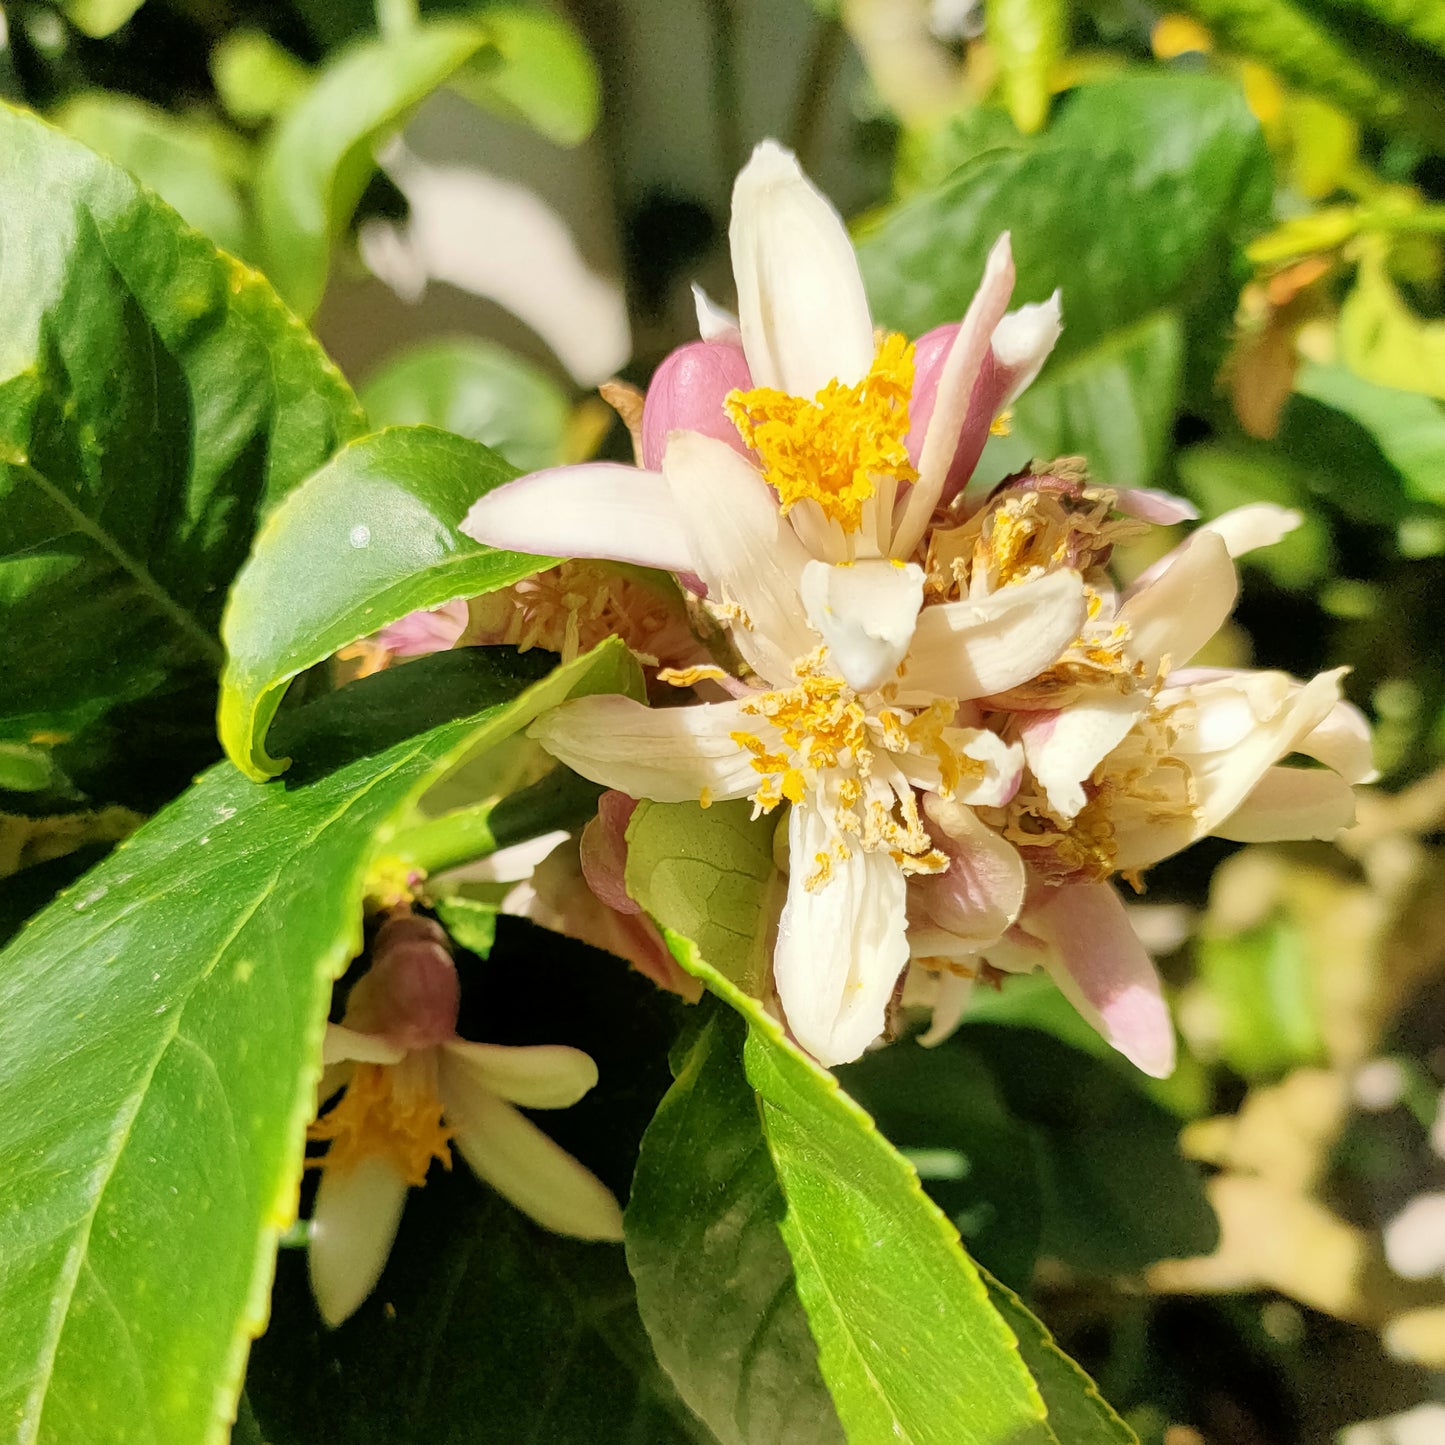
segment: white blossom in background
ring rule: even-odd
[[[594,1087],[598,1071],[588,1055],[565,1045],[516,1047],[468,1042],[456,1036],[459,988],[444,931],[428,919],[401,913],[384,922],[374,943],[372,967],[352,988],[343,1025],[327,1025],[320,1097],[324,1110],[309,1132],[313,1140],[327,1142],[309,1231],[308,1264],[313,1291],[323,1318],[333,1327],[349,1317],[375,1287],[387,1262],[409,1188],[421,1186],[434,1159],[449,1168],[453,1142],[477,1176],[538,1223],[558,1233],[586,1239],[621,1240],[621,1211],[608,1188],[517,1110],[567,1108]]]

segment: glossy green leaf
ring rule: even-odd
[[[176,209],[184,220],[208,236],[218,247],[245,256],[250,246],[250,224],[240,189],[249,172],[249,150],[241,138],[206,116],[180,117],[124,95],[108,92],[88,92],[70,100],[50,119],[70,135],[119,164]]]
[[[260,277],[222,253],[117,167],[29,115],[0,106],[0,248],[0,568],[5,578],[0,607],[0,736],[71,735],[122,705],[164,694],[171,717],[195,715],[208,736],[221,648],[216,634],[227,585],[246,554],[257,518],[362,426],[360,410],[338,373]],[[102,749],[109,757],[147,745],[118,725]]]
[[[968,1252],[979,1264],[1021,1289],[1031,1282],[1042,1230],[1042,1185],[1029,1128],[1010,1113],[987,1066],[964,1050],[950,1046],[927,1049],[910,1040],[891,1048],[875,1050],[837,1072],[844,1089],[869,1112],[886,1138],[916,1166],[929,1194],[959,1230]]]
[[[821,1445],[844,1438],[818,1370],[817,1351],[794,1287],[792,1264],[777,1227],[785,1206],[762,1130],[756,1097],[742,1070],[740,1022],[719,1010],[704,1022],[679,1058],[676,1079],[643,1139],[625,1220],[628,1263],[637,1286],[638,1304],[658,1358],[685,1399],[724,1445]]]
[[[985,1274],[990,1299],[1018,1339],[1020,1351],[1040,1389],[1048,1411],[1047,1426],[1059,1445],[1139,1445],[1138,1437],[1101,1396],[1096,1385],[1079,1366],[1058,1348],[1048,1330],[1025,1306],[1013,1291]]]
[[[447,22],[420,25],[402,36],[357,42],[324,66],[308,93],[288,109],[267,139],[257,178],[256,196],[266,270],[284,298],[303,316],[313,312],[324,294],[331,246],[345,228],[375,168],[373,147],[403,123],[413,108],[489,44],[489,31],[481,25]]]
[[[888,209],[860,241],[858,250],[878,320],[913,336],[962,316],[982,273],[985,255],[1002,231],[1010,230],[1018,275],[1015,303],[1040,301],[1060,287],[1065,327],[1050,367],[1061,367],[1110,336],[1166,309],[1199,316],[1222,338],[1232,318],[1237,247],[1268,214],[1271,166],[1256,123],[1233,85],[1216,77],[1138,74],[1098,82],[1076,92],[1044,135],[979,154],[963,148],[949,179]]]
[[[125,24],[143,4],[145,0],[63,0],[62,8],[67,18],[85,35],[98,39],[108,36]]]
[[[1352,418],[1367,431],[1403,479],[1407,493],[1420,501],[1445,503],[1445,407],[1431,397],[1374,383],[1343,367],[1305,363],[1296,381],[1297,392]]]
[[[1168,452],[1182,382],[1183,344],[1178,317],[1170,311],[1151,316],[1050,369],[1014,403],[1010,440],[1023,466],[1032,458],[1044,462],[1065,454],[1086,456],[1091,477],[1104,484],[1122,487],[1147,486],[1155,482]]]
[[[286,765],[266,752],[265,733],[290,681],[299,672],[412,611],[503,587],[550,564],[548,560],[486,548],[458,532],[458,525],[475,499],[518,474],[487,448],[430,427],[388,429],[354,442],[292,494],[269,518],[233,588],[222,627],[227,653],[219,715],[220,739],[231,757],[250,777],[265,778]]]
[[[678,962],[745,1017],[750,1027],[745,1053],[747,1077],[759,1096],[764,1132],[787,1206],[781,1228],[795,1267],[797,1288],[818,1346],[822,1373],[851,1442],[906,1440],[952,1445],[1000,1445],[1023,1438],[1043,1417],[1043,1404],[954,1229],[923,1193],[913,1168],[879,1135],[868,1116],[842,1092],[836,1080],[790,1043],[778,1021],[732,981],[750,968],[754,936],[727,928],[724,919],[763,915],[767,900],[764,885],[721,864],[708,864],[707,834],[735,832],[714,808],[641,803],[628,829],[627,889],[663,926]],[[675,915],[696,920],[700,913],[712,922],[719,963],[714,967],[695,944],[669,929]],[[652,891],[650,880],[668,875],[659,862],[679,856],[695,876],[668,898]],[[736,845],[724,840],[719,850],[726,856]],[[691,807],[690,827],[681,810]]]
[[[426,342],[388,361],[361,389],[362,402],[376,425],[433,425],[487,445],[524,473],[560,464],[570,408],[564,389],[536,365],[495,343],[467,338]]]
[[[1008,111],[1018,131],[1029,135],[1041,129],[1047,119],[1054,72],[1064,53],[1066,18],[1063,0],[984,0],[985,34],[999,68],[999,82]]]
[[[0,957],[0,1044],[8,1065],[0,1115],[0,1254],[7,1262],[0,1286],[8,1347],[0,1360],[0,1415],[17,1441],[189,1443],[221,1439],[235,1403],[248,1340],[264,1322],[276,1234],[293,1213],[331,983],[359,947],[363,881],[393,818],[432,778],[517,729],[570,693],[624,686],[631,658],[611,644],[525,690],[542,668],[507,652],[449,654],[356,684],[290,718],[290,743],[303,764],[285,785],[255,785],[223,762],[36,917]]]
[[[596,126],[601,106],[600,82],[595,65],[578,31],[561,15],[540,8],[489,4],[479,18],[486,27],[492,48],[456,80],[456,88],[475,103],[526,124],[560,145],[575,146],[587,138]]]
[[[1084,1271],[1134,1274],[1157,1260],[1210,1253],[1218,1241],[1218,1224],[1204,1194],[1198,1166],[1182,1158],[1178,1146],[1179,1121],[1135,1084],[1126,1064],[1092,1056],[1036,1030],[967,1021],[949,1046],[961,1048],[986,1064],[1011,1115],[1031,1127],[1044,1193],[1042,1252]]]
[[[411,1191],[389,1262],[375,1292],[339,1330],[326,1329],[317,1315],[300,1251],[284,1251],[278,1262],[270,1327],[253,1351],[246,1388],[270,1445],[434,1445],[437,1441],[592,1442],[600,1445],[714,1445],[714,1438],[679,1399],[651,1351],[620,1246],[565,1239],[542,1229],[478,1183],[459,1159],[450,1171],[435,1166],[424,1188]],[[565,1043],[588,1053],[598,1065],[598,1083],[578,1104],[532,1114],[534,1121],[625,1198],[640,1139],[670,1081],[666,1055],[687,1008],[613,957],[505,917],[487,964],[459,955],[462,1036],[511,1044]]]

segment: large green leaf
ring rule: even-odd
[[[257,517],[362,426],[359,408],[339,375],[261,278],[215,248],[116,166],[26,114],[0,106],[0,316],[0,629],[0,738],[70,735],[122,705],[165,692],[172,715],[193,711],[207,729],[221,657],[217,628],[227,585],[246,553]],[[119,729],[108,753],[134,748],[133,739]]]
[[[1044,1397],[1048,1411],[1047,1426],[1058,1445],[1139,1445],[1137,1436],[1100,1395],[1092,1380],[1058,1348],[1049,1332],[1009,1288],[985,1276],[991,1300],[1018,1339],[1019,1348]]]
[[[7,1064],[0,1107],[0,1302],[8,1344],[0,1359],[0,1418],[20,1441],[192,1443],[222,1439],[235,1405],[248,1340],[264,1323],[276,1233],[294,1213],[304,1126],[312,1108],[331,981],[360,946],[362,893],[369,864],[386,847],[388,823],[436,776],[517,729],[571,692],[627,688],[634,664],[612,643],[526,689],[541,668],[505,653],[447,655],[367,680],[297,713],[289,741],[303,765],[286,784],[255,785],[223,762],[34,919],[0,958],[0,1047]],[[463,715],[415,736],[414,728]]]
[[[413,108],[489,44],[489,32],[484,25],[442,21],[420,25],[399,36],[361,41],[347,48],[320,71],[311,89],[287,110],[268,138],[257,178],[256,196],[267,270],[284,298],[304,316],[314,311],[324,293],[331,246],[347,224],[375,168],[373,146],[401,125]]]
[[[482,594],[532,574],[550,561],[481,546],[458,531],[458,524],[477,497],[518,474],[488,448],[428,427],[389,429],[354,442],[294,492],[268,519],[231,593],[222,629],[227,655],[219,714],[220,738],[234,762],[251,777],[265,778],[286,766],[265,751],[265,733],[291,678],[344,646],[417,609],[435,607],[451,599]]]
[[[1163,309],[1203,316],[1222,336],[1235,307],[1228,286],[1238,245],[1267,217],[1271,188],[1270,162],[1256,123],[1233,84],[1210,76],[1132,74],[1100,82],[1077,91],[1047,132],[1034,139],[976,154],[967,127],[950,178],[888,209],[859,242],[860,258],[878,319],[912,336],[961,317],[981,276],[986,253],[1001,232],[1010,229],[1018,276],[1017,301],[1040,301],[1060,287],[1065,325],[1052,364],[1058,366]],[[944,129],[934,149],[947,155],[952,132]],[[919,164],[936,174],[944,160],[937,154]]]
[[[476,1182],[458,1162],[450,1172],[434,1167],[425,1188],[410,1193],[391,1257],[374,1293],[340,1329],[327,1329],[318,1316],[300,1253],[284,1252],[279,1260],[269,1330],[253,1349],[246,1389],[271,1445],[431,1445],[438,1441],[590,1442],[594,1445],[712,1445],[713,1437],[682,1404],[656,1360],[640,1320],[622,1251],[618,1246],[565,1239],[544,1231]],[[669,1082],[666,1054],[686,1007],[612,957],[509,918],[502,920],[487,964],[459,955],[463,1036],[515,1044],[567,1044],[585,1050],[598,1065],[598,1084],[573,1107],[538,1112],[534,1120],[622,1196],[637,1158],[639,1141]]]
[[[494,448],[511,465],[525,472],[560,464],[570,408],[562,388],[536,365],[494,343],[468,337],[427,342],[388,361],[360,390],[368,414],[376,425],[434,425]]]
[[[756,1098],[742,1070],[740,1024],[731,1014],[715,1013],[702,1024],[680,1055],[677,1078],[644,1137],[626,1216],[627,1257],[654,1349],[684,1398],[726,1445],[814,1445],[843,1439],[833,1408],[818,1371],[817,1352],[794,1287],[792,1263],[777,1229],[784,1205],[761,1126]]]
[[[692,908],[714,914],[718,967],[704,959],[697,945],[669,930],[668,941],[680,963],[745,1017],[750,1027],[745,1056],[748,1080],[757,1092],[768,1146],[787,1205],[781,1228],[796,1272],[797,1288],[819,1347],[819,1363],[846,1432],[853,1442],[909,1440],[944,1445],[1000,1445],[1025,1438],[1044,1416],[1042,1402],[954,1229],[923,1193],[913,1168],[893,1150],[833,1078],[788,1041],[780,1022],[732,982],[750,968],[751,929],[729,934],[714,910],[745,907],[756,917],[767,899],[762,885],[741,883],[723,895],[698,867]],[[672,920],[649,886],[661,857],[707,858],[697,841],[725,825],[697,806],[640,803],[629,826],[628,889],[666,928]]]

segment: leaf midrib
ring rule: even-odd
[[[158,582],[152,573],[108,532],[78,506],[66,492],[32,464],[27,461],[9,464],[46,493],[47,497],[67,515],[75,529],[91,539],[129,576],[136,586],[178,629],[214,672],[219,673],[224,661],[224,652],[218,640],[175,598]]]

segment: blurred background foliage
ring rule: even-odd
[[[770,133],[790,144],[855,225],[878,320],[914,334],[960,315],[998,231],[1012,229],[1022,302],[1062,289],[1066,330],[1053,360],[984,457],[984,486],[1035,457],[1083,453],[1100,481],[1178,490],[1211,516],[1252,499],[1297,506],[1307,520],[1283,545],[1249,556],[1236,625],[1203,661],[1312,671],[1348,663],[1350,694],[1375,721],[1380,779],[1340,847],[1206,845],[1155,871],[1135,917],[1170,979],[1187,1050],[1176,1078],[1157,1086],[1128,1072],[1048,989],[1021,980],[984,1000],[942,1050],[890,1049],[846,1070],[846,1083],[914,1162],[982,1262],[1030,1298],[1147,1442],[1420,1442],[1445,1438],[1445,849],[1445,11],[1424,0],[896,0],[580,0],[552,5],[372,0],[7,0],[0,8],[0,92],[126,166],[218,244],[265,271],[354,382],[373,423],[431,421],[488,443],[523,468],[625,449],[625,434],[594,393],[614,373],[638,383],[693,330],[690,281],[727,302],[728,186],[752,143]],[[90,766],[97,742],[0,737],[0,934],[17,923],[216,755],[207,696],[177,710],[119,773]],[[262,1342],[239,1438],[279,1438],[368,1371],[369,1349],[316,1334],[300,1357]],[[476,1199],[461,1179],[425,1195],[427,1242],[472,1262]],[[638,1428],[667,1439],[675,1403],[631,1327],[602,1354],[636,1364]],[[566,1281],[566,1250],[544,1268],[559,1312],[606,1310],[625,1280]],[[485,1348],[475,1310],[422,1350],[426,1359]],[[501,955],[535,956],[540,935],[507,924],[491,957]],[[282,1267],[276,1318],[301,1318],[300,1272]],[[346,1439],[382,1438],[353,1393]],[[547,945],[553,968],[586,972],[586,951]],[[386,1347],[409,1370],[416,1352],[393,1332]],[[480,1384],[456,1396],[459,1420],[478,1406]],[[618,1144],[621,1189],[637,1142]]]

